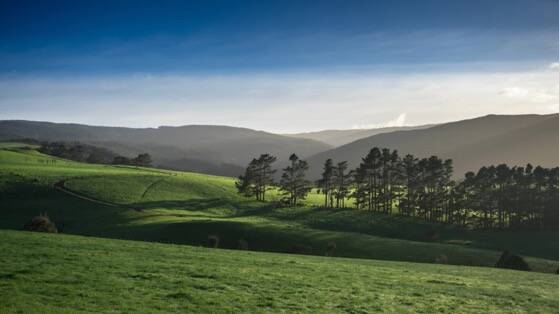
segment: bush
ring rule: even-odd
[[[213,248],[218,248],[219,246],[219,242],[220,240],[218,236],[214,235],[209,235],[208,238],[208,247]]]
[[[332,242],[329,242],[326,249],[326,256],[333,256],[337,247],[336,243]]]
[[[238,249],[241,250],[247,250],[249,249],[248,242],[246,240],[242,239],[241,238],[238,242]]]
[[[444,254],[439,255],[435,260],[435,263],[440,264],[448,264],[448,257]]]
[[[512,254],[507,250],[505,250],[502,254],[495,266],[495,267],[500,268],[519,270],[525,271],[529,271],[531,270],[529,266],[523,258],[517,255]]]
[[[46,214],[39,214],[41,215],[35,217],[28,222],[24,225],[23,230],[28,231],[39,232],[54,233],[58,233],[58,231],[55,225],[49,218]]]
[[[556,272],[556,274],[559,274],[559,267]]]

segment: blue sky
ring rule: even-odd
[[[559,110],[559,0],[416,1],[6,1],[0,0],[0,119],[31,119],[104,125],[143,126],[196,124],[227,124],[280,132],[441,122],[491,113],[549,113]],[[315,114],[291,118],[299,110],[310,110]]]

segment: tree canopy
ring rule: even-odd
[[[431,221],[452,224],[474,229],[542,229],[559,228],[559,168],[547,168],[529,165],[523,166],[509,166],[505,164],[483,167],[476,172],[469,172],[460,180],[453,180],[453,162],[449,159],[444,160],[436,156],[425,158],[418,158],[409,154],[401,157],[396,150],[374,147],[362,159],[356,169],[349,171],[347,161],[335,162],[330,158],[325,161],[321,178],[315,182],[315,186],[324,196],[323,207],[346,207],[346,201],[352,200],[355,208],[369,211],[410,216]],[[305,177],[308,166],[307,162],[299,159],[297,155],[291,154],[288,166],[284,169],[278,186],[286,203],[293,206],[303,200],[313,186]],[[271,164],[277,159],[269,155],[263,155],[258,159],[254,159],[247,168],[245,175],[240,177],[237,186],[240,192],[248,196],[255,196],[259,200],[264,200],[264,192],[274,185]]]

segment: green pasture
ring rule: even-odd
[[[474,267],[408,263],[211,249],[186,246],[64,235],[43,234],[2,230],[0,234],[0,313],[74,313],[78,312],[99,313],[119,312],[126,313],[244,313],[276,312],[380,313],[554,313],[559,307],[559,281],[557,275]]]
[[[219,247],[236,249],[241,241],[248,244],[250,250],[277,252],[296,252],[315,255],[325,255],[329,245],[335,244],[334,256],[430,263],[442,255],[446,255],[449,264],[477,266],[493,266],[504,248],[526,256],[534,271],[555,272],[559,266],[559,237],[553,232],[474,232],[447,225],[429,223],[424,221],[392,215],[376,214],[356,209],[325,209],[311,204],[322,204],[321,195],[313,194],[306,206],[291,208],[279,207],[276,202],[260,203],[243,197],[236,192],[232,178],[146,168],[123,167],[77,163],[40,154],[33,150],[12,147],[0,150],[0,228],[20,230],[29,219],[40,213],[47,213],[63,233],[122,239],[151,241],[199,246],[207,245],[209,235],[220,238]],[[61,182],[70,194],[54,187]],[[426,235],[436,233],[436,240]]]

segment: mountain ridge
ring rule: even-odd
[[[315,178],[319,175],[322,164],[328,157],[338,161],[347,160],[352,168],[357,166],[361,158],[374,146],[398,150],[402,154],[412,154],[418,157],[428,157],[432,155],[453,159],[455,168],[455,176],[461,177],[466,171],[476,171],[482,166],[501,163],[516,164],[521,165],[528,161],[534,164],[552,166],[553,159],[543,157],[555,153],[553,142],[559,147],[559,136],[546,137],[545,141],[541,138],[545,136],[534,131],[524,137],[522,142],[515,143],[508,137],[520,135],[506,135],[516,132],[528,131],[547,121],[559,120],[559,114],[542,115],[530,114],[526,115],[488,115],[471,119],[461,120],[438,125],[430,128],[418,130],[407,130],[384,133],[361,139],[353,142],[315,155],[308,158],[311,177]],[[522,145],[539,146],[542,153],[524,152],[518,156],[505,156],[498,151],[517,151],[516,147],[521,147]],[[556,125],[547,126],[552,134],[559,135],[559,121]],[[492,154],[484,153],[488,148],[492,150]],[[500,146],[499,142],[505,143]]]
[[[187,125],[178,127],[166,126],[155,128],[136,128],[97,126],[69,123],[61,123],[21,120],[2,120],[0,124],[0,140],[6,140],[29,139],[51,141],[77,141],[105,148],[126,156],[132,156],[144,152],[152,155],[155,165],[180,170],[203,172],[211,174],[234,176],[241,174],[245,165],[254,157],[262,153],[270,153],[285,159],[293,152],[303,157],[307,157],[330,148],[327,144],[307,139],[296,139],[262,131],[226,126],[196,125]]]
[[[359,139],[379,134],[405,130],[410,130],[430,128],[431,127],[436,126],[436,124],[429,124],[425,125],[392,127],[385,127],[366,129],[331,129],[318,131],[289,134],[282,134],[290,137],[311,139],[323,142],[330,145],[337,147],[350,143]]]

